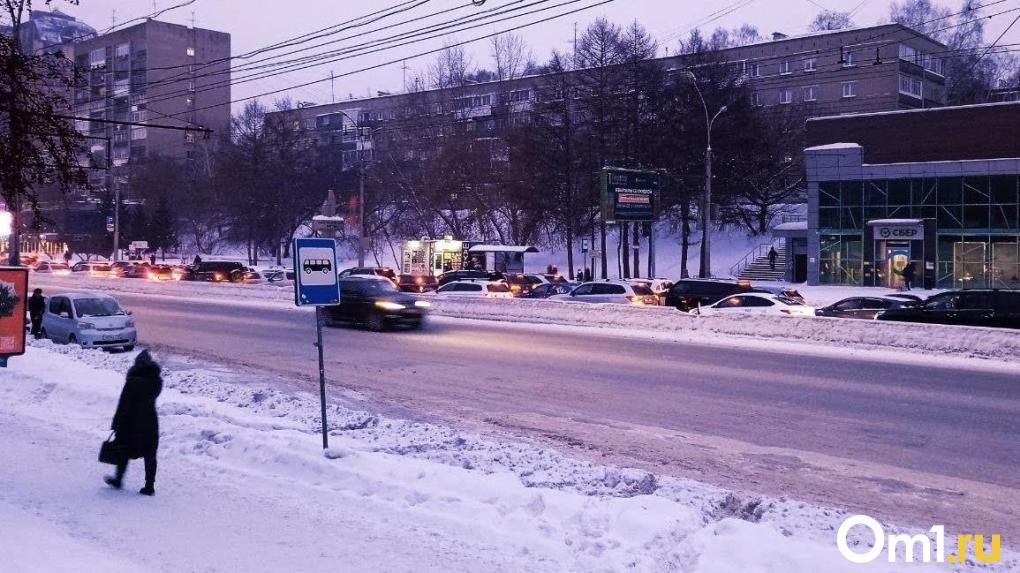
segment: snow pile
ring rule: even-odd
[[[618,330],[624,329],[674,334],[694,338],[705,334],[773,339],[800,342],[818,342],[830,345],[912,350],[936,354],[949,354],[1020,362],[1020,334],[1015,330],[912,323],[839,319],[820,317],[794,317],[759,315],[696,316],[668,307],[610,304],[597,304],[525,299],[474,299],[436,298],[435,311],[441,315],[458,318],[595,327]]]
[[[577,461],[536,446],[489,441],[448,428],[381,417],[333,403],[330,408],[331,448],[323,454],[317,433],[318,402],[312,394],[283,392],[223,368],[172,357],[165,372],[166,386],[159,403],[162,435],[155,499],[101,486],[95,455],[107,429],[130,355],[116,355],[37,343],[0,374],[0,431],[9,463],[0,467],[0,551],[16,571],[143,570],[273,571],[286,570],[448,571],[453,570],[560,571],[864,571],[937,570],[933,567],[893,565],[878,561],[866,568],[847,563],[834,548],[833,532],[846,514],[781,500],[746,499],[699,483]],[[141,464],[134,461],[128,473],[129,487],[140,480]]]

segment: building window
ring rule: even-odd
[[[758,63],[752,63],[748,65],[749,75],[752,77],[761,77],[761,65]]]
[[[804,60],[803,67],[804,72],[812,72],[816,71],[816,58],[808,58]]]
[[[843,55],[843,67],[852,67],[856,66],[856,53],[853,51],[845,51]]]
[[[792,102],[792,89],[781,89],[779,96],[779,104],[788,104]]]
[[[115,58],[121,59],[128,58],[130,54],[130,43],[122,43],[115,46]]]
[[[857,81],[848,81],[841,83],[842,89],[842,98],[851,98],[857,96]]]
[[[944,76],[944,61],[939,58],[935,58],[928,56],[924,56],[924,67],[927,71],[940,76]]]
[[[195,135],[193,132],[187,131],[189,132],[185,132],[185,143],[191,144],[195,142]]]
[[[923,95],[923,85],[920,79],[904,75],[899,75],[899,93],[910,96],[921,99]]]
[[[195,55],[195,48],[190,46],[186,48],[186,55],[189,57],[194,57]]]
[[[752,92],[751,97],[753,107],[754,106],[764,106],[763,99],[761,93],[756,91],[757,92]]]
[[[105,48],[101,48],[90,51],[89,58],[90,67],[94,68],[101,67],[105,67]]]
[[[806,102],[812,102],[817,100],[817,94],[818,86],[807,86],[803,88],[803,100]]]
[[[531,90],[519,90],[517,91],[511,91],[509,95],[509,102],[523,102],[531,100]]]
[[[779,67],[779,71],[780,75],[785,75],[791,73],[791,63],[789,60],[785,60],[780,63]]]
[[[142,127],[140,128],[136,127],[131,130],[131,140],[141,140],[146,139],[147,135],[147,128]]]
[[[899,57],[900,59],[908,62],[918,64],[919,53],[914,47],[904,44],[899,44]]]

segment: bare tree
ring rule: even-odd
[[[515,79],[525,74],[529,70],[534,68],[534,61],[522,35],[511,33],[505,33],[491,37],[490,43],[491,54],[495,69],[496,80],[506,81]]]
[[[816,15],[809,27],[809,31],[819,31],[840,30],[853,27],[854,23],[850,15],[851,13],[832,10],[824,10]]]
[[[0,7],[3,11],[0,23],[10,28],[10,34],[0,34],[0,193],[12,218],[12,224],[8,252],[10,265],[20,265],[20,236],[23,210],[31,211],[34,222],[39,220],[39,188],[55,183],[62,191],[87,186],[87,169],[78,158],[83,151],[83,137],[66,118],[58,117],[72,108],[67,96],[76,84],[78,77],[72,63],[60,52],[27,53],[21,44],[20,37],[24,18],[32,9],[32,0],[1,0]]]
[[[901,24],[911,29],[929,36],[938,41],[945,43],[948,39],[949,31],[945,29],[951,12],[948,7],[941,6],[930,0],[905,0],[901,2],[895,1],[890,4],[889,11],[889,17],[890,21]]]
[[[473,68],[470,58],[462,45],[447,47],[437,54],[435,61],[429,67],[429,77],[433,88],[440,89],[463,86],[471,73]]]

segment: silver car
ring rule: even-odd
[[[45,337],[59,343],[79,344],[84,347],[116,348],[120,347],[128,351],[133,349],[137,341],[137,334],[134,320],[129,316],[131,312],[123,310],[116,300],[109,296],[95,293],[73,293],[53,296],[48,300],[42,323],[42,332]]]

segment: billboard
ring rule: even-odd
[[[602,220],[606,222],[646,222],[658,220],[659,214],[661,175],[659,171],[622,169],[606,167],[600,172],[600,200]]]
[[[25,320],[28,295],[28,269],[22,268],[0,267],[0,365],[5,366],[8,357],[24,354],[25,346],[26,325]]]

